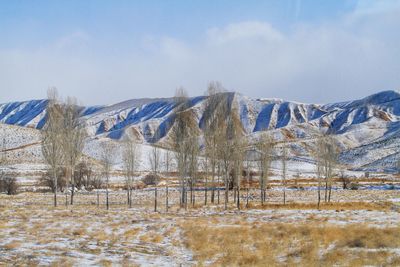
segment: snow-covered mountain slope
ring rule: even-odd
[[[340,158],[342,163],[351,168],[391,170],[398,158],[399,147],[397,142],[400,137],[400,93],[396,91],[384,91],[359,100],[327,104],[308,104],[286,101],[279,99],[252,99],[236,93],[224,93],[223,98],[240,119],[244,134],[252,141],[260,132],[270,131],[278,141],[290,143],[292,156],[309,161],[309,153],[315,145],[315,138],[322,133],[328,133],[334,136],[338,142],[342,150]],[[167,141],[169,132],[174,122],[174,111],[177,106],[173,98],[162,98],[158,99],[142,99],[130,100],[112,105],[106,106],[82,107],[81,113],[82,119],[86,124],[90,139],[106,138],[117,141],[127,137],[132,138],[145,145],[154,143]],[[45,122],[47,100],[33,100],[31,101],[0,104],[0,122],[6,124],[32,128],[41,129]],[[203,117],[207,96],[192,97],[188,106],[197,123],[201,133]]]

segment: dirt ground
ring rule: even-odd
[[[165,189],[158,189],[158,211],[154,212],[154,189],[134,190],[133,208],[127,208],[125,191],[115,191],[110,194],[111,209],[105,210],[105,194],[100,192],[98,207],[96,193],[77,193],[74,205],[65,206],[65,195],[59,195],[57,208],[52,207],[53,195],[49,193],[22,193],[14,196],[0,195],[0,265],[43,265],[68,266],[72,265],[177,266],[207,265],[228,266],[237,265],[250,266],[316,266],[361,266],[365,265],[382,266],[400,266],[400,192],[396,190],[334,190],[331,204],[322,204],[319,211],[316,207],[316,190],[287,190],[287,205],[282,205],[282,189],[268,190],[267,204],[260,206],[257,189],[249,192],[249,204],[246,208],[247,194],[242,191],[240,211],[233,204],[231,194],[228,210],[224,210],[222,191],[220,197],[220,204],[209,204],[204,206],[204,191],[196,192],[196,204],[185,209],[179,209],[178,191],[169,189],[169,211],[166,211]]]

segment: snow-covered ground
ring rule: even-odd
[[[154,212],[154,191],[150,189],[134,191],[133,208],[126,207],[126,193],[122,191],[112,191],[110,195],[111,206],[109,211],[105,211],[105,196],[103,191],[100,196],[100,207],[96,205],[96,193],[77,193],[74,206],[64,207],[64,195],[59,195],[59,208],[52,208],[53,194],[31,193],[24,193],[14,196],[0,195],[0,262],[7,264],[31,264],[47,265],[51,264],[96,265],[135,265],[158,266],[189,266],[199,264],[193,252],[187,246],[187,241],[182,229],[188,221],[198,219],[219,228],[238,226],[248,224],[254,227],[271,224],[300,225],[315,224],[323,227],[359,225],[384,229],[398,226],[400,220],[399,205],[400,191],[385,191],[365,190],[361,191],[343,190],[335,191],[332,196],[333,206],[326,206],[319,210],[314,206],[293,206],[293,203],[316,204],[316,193],[309,191],[287,191],[287,208],[254,208],[237,210],[231,202],[227,211],[223,210],[222,195],[220,205],[201,206],[204,192],[196,192],[197,207],[193,210],[190,206],[187,211],[178,208],[179,191],[169,190],[169,212],[165,211],[165,191],[160,188],[158,198],[158,212]],[[268,190],[267,204],[282,203],[282,190]],[[260,201],[256,197],[251,200],[252,205]],[[249,192],[252,195],[257,194],[257,190]]]

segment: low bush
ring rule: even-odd
[[[147,174],[142,180],[142,182],[146,185],[156,185],[160,180],[160,176],[156,174],[150,173],[151,174]]]
[[[14,195],[17,193],[18,189],[19,186],[15,177],[4,176],[0,181],[0,190],[1,192],[5,192],[9,195]]]

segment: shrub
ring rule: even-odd
[[[151,174],[147,174],[142,180],[142,182],[146,185],[156,185],[160,179],[160,176],[156,174],[150,173]]]
[[[87,189],[91,190],[96,189],[102,189],[104,186],[104,180],[103,180],[101,175],[97,174],[93,174],[92,177],[89,182],[89,187]]]
[[[19,186],[17,182],[15,177],[11,177],[5,176],[1,179],[0,184],[0,190],[1,192],[5,192],[9,195],[13,195],[16,194]]]
[[[355,183],[351,183],[349,187],[351,190],[358,190],[359,186],[359,185]]]
[[[39,182],[40,185],[43,186],[48,187],[54,194],[55,187],[53,173],[50,171],[52,170],[47,170],[46,173],[45,173],[40,177]],[[60,167],[57,172],[57,186],[58,190],[62,191],[65,189],[66,185],[65,172],[65,168],[62,168]]]

